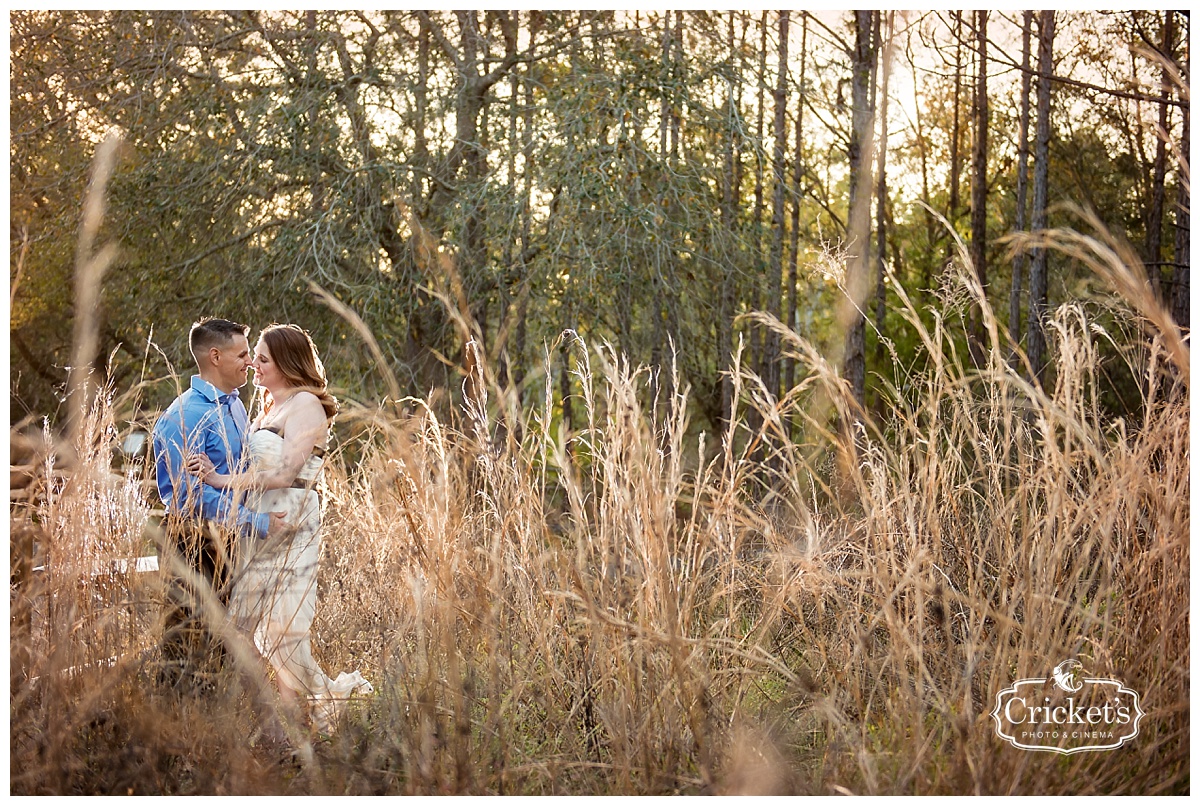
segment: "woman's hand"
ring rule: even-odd
[[[188,473],[197,476],[203,481],[211,486],[218,486],[215,482],[222,478],[221,474],[217,474],[215,470],[215,466],[211,459],[205,454],[201,453],[195,453],[189,455],[186,460],[185,467]]]

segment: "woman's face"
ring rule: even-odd
[[[251,365],[254,370],[254,385],[265,389],[273,395],[289,385],[287,380],[274,362],[265,341],[260,339],[255,348],[254,358]]]

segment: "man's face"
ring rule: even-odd
[[[229,392],[246,384],[251,357],[247,338],[243,335],[239,334],[230,339],[224,347],[214,348],[213,361],[220,382],[218,386],[225,392]]]

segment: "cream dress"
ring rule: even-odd
[[[271,662],[282,685],[310,699],[315,726],[323,733],[330,732],[345,702],[356,689],[369,694],[373,689],[358,671],[340,673],[336,679],[328,678],[311,653],[310,631],[317,601],[317,575],[320,551],[320,503],[316,487],[324,461],[317,451],[305,461],[292,487],[248,493],[246,506],[257,512],[286,512],[286,522],[297,527],[294,533],[260,539],[252,536],[243,542],[243,561],[230,593],[229,612],[239,629],[252,636],[257,649]],[[250,470],[274,469],[281,464],[284,439],[276,431],[264,428],[252,432],[249,442]]]

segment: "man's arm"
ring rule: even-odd
[[[156,465],[156,482],[160,498],[167,510],[179,514],[195,514],[194,502],[199,499],[200,483],[184,471],[185,440],[184,436],[185,426],[182,408],[177,400],[157,421],[152,431],[152,442]]]
[[[204,484],[185,470],[185,457],[188,452],[203,451],[206,434],[202,423],[191,422],[185,407],[179,406],[168,410],[156,423],[153,434],[157,483],[160,497],[168,511],[189,515],[232,525],[242,534],[265,538],[269,529],[270,519],[268,513],[256,513],[236,503],[230,493]]]

